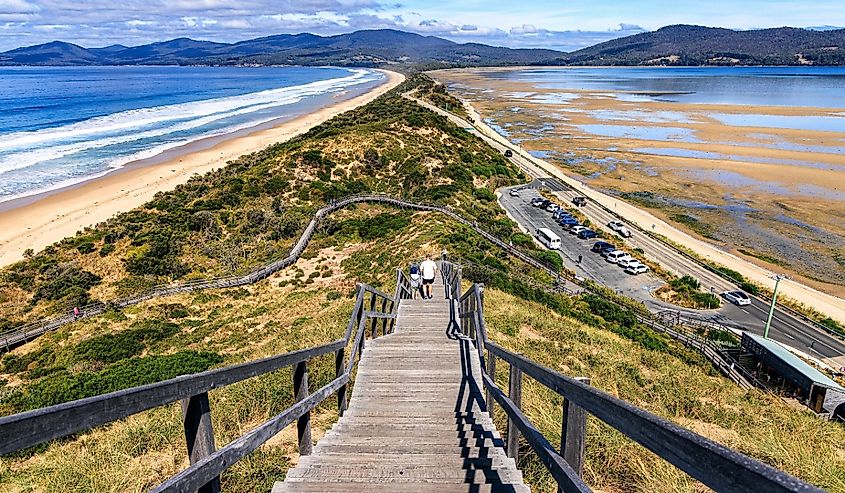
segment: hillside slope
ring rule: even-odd
[[[358,279],[392,292],[396,268],[444,248],[465,262],[464,279],[486,283],[487,320],[494,340],[568,374],[591,376],[596,386],[833,491],[845,493],[845,430],[756,392],[744,392],[720,377],[701,357],[637,324],[629,312],[611,308],[593,295],[571,298],[539,289],[552,279],[515,261],[470,230],[436,213],[416,213],[377,206],[356,206],[334,214],[325,220],[297,265],[249,287],[175,295],[82,320],[37,339],[0,358],[0,414],[7,414],[331,341],[342,334],[351,310],[353,285]],[[67,307],[78,295],[108,299],[117,292],[142,288],[150,283],[236,272],[283,256],[315,207],[347,193],[376,190],[451,206],[497,235],[544,257],[501,211],[491,191],[524,178],[508,163],[474,136],[398,96],[416,86],[422,93],[433,89],[428,79],[413,77],[395,91],[366,106],[344,114],[294,140],[242,158],[223,169],[201,177],[134,210],[58,244],[0,272],[2,309],[20,319]],[[141,413],[127,420],[0,459],[0,490],[58,492],[145,491],[187,465],[180,409],[176,404]],[[589,424],[587,480],[601,491],[700,491],[702,487],[593,420]],[[293,403],[291,371],[281,371],[209,393],[217,445],[226,443]],[[290,427],[222,476],[225,492],[266,491],[296,460],[296,428]],[[560,428],[559,402],[526,381],[523,400],[527,412],[553,441]],[[523,448],[521,464],[535,491],[555,491],[532,455]],[[308,365],[311,388],[319,388],[334,376],[333,357]],[[314,412],[315,439],[338,418],[331,400]]]
[[[770,29],[742,31],[687,25],[673,25],[654,31],[612,40],[571,53],[560,60],[564,63],[582,65],[647,65],[651,64],[672,65],[798,65],[806,64],[829,65],[845,65],[845,29],[818,31],[786,27]]]

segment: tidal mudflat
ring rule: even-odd
[[[831,294],[845,297],[845,70],[801,68],[740,69],[574,68],[544,69],[519,68],[440,71],[432,74],[470,104],[502,134],[586,183],[647,208],[680,226],[718,243],[729,250],[770,268],[789,271],[806,283]]]

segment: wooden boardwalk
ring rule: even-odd
[[[485,410],[483,399],[478,356],[470,342],[452,333],[449,306],[441,278],[437,276],[433,300],[401,300],[395,333],[368,342],[361,358],[348,410],[317,444],[311,456],[302,456],[296,467],[288,471],[285,481],[276,483],[272,493],[293,492],[378,492],[395,491],[428,493],[441,492],[529,492],[513,460],[505,456],[503,441]]]

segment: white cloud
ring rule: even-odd
[[[41,9],[37,5],[23,0],[0,0],[0,14],[24,14],[37,12]]]

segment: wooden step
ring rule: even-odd
[[[359,362],[346,411],[316,444],[311,455],[300,457],[298,466],[289,470],[284,483],[276,483],[273,492],[335,493],[395,491],[429,493],[457,493],[530,492],[514,462],[504,454],[504,442],[486,410],[480,377],[481,369],[476,349],[451,335],[454,324],[442,285],[435,285],[437,296],[431,300],[402,300],[399,305],[396,330],[393,334],[367,341]]]

